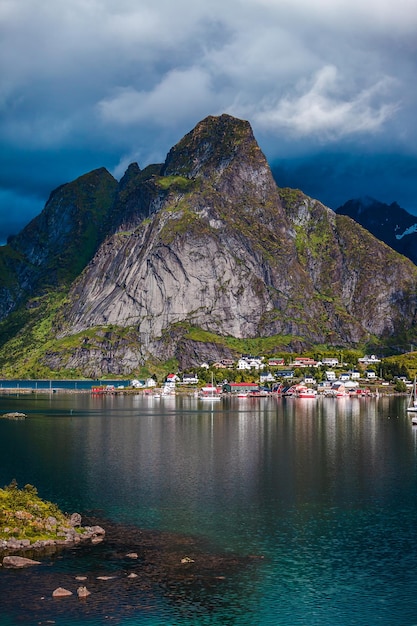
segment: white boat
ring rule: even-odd
[[[214,385],[214,381],[213,374],[212,375],[211,387],[207,388],[207,387],[202,389],[203,393],[200,397],[200,399],[205,400],[213,401],[217,401],[221,399],[221,396],[217,393],[217,389]]]
[[[303,387],[298,390],[297,395],[298,398],[309,398],[316,399],[317,397],[317,392],[314,388]]]
[[[417,405],[416,384],[416,378],[415,376],[411,395],[410,393],[409,403],[407,407],[407,412],[416,412],[417,414]],[[417,418],[416,420],[413,418],[412,422],[416,424],[417,424]]]

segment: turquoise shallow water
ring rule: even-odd
[[[417,596],[414,591],[417,568],[416,431],[405,412],[405,398],[296,400],[292,399],[236,399],[208,406],[191,397],[156,399],[137,396],[103,397],[57,393],[14,397],[0,396],[0,413],[19,409],[30,416],[24,422],[0,421],[0,484],[5,485],[15,477],[20,485],[35,484],[41,496],[58,503],[61,508],[134,528],[161,531],[203,542],[208,553],[263,557],[212,580],[184,581],[173,586],[169,580],[136,587],[120,580],[133,566],[117,557],[115,548],[108,545],[73,551],[46,560],[41,568],[15,572],[0,570],[0,625],[48,623],[66,624],[235,625],[417,625]],[[58,602],[50,599],[52,579],[71,584],[79,573],[88,572],[95,592],[83,603],[75,597]],[[93,575],[104,572],[116,576],[104,587],[92,582]]]

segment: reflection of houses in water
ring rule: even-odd
[[[367,494],[385,475],[383,450],[393,444],[383,439],[390,434],[378,414],[381,398],[321,398],[313,403],[274,397],[264,401],[247,401],[225,400],[213,409],[203,408],[196,398],[179,396],[150,403],[148,398],[136,395],[105,400],[114,404],[115,414],[110,411],[101,419],[87,420],[83,423],[82,441],[77,437],[77,455],[82,455],[86,480],[93,495],[99,480],[109,485],[121,503],[126,499],[145,500],[161,516],[170,515],[171,503],[181,497],[185,515],[201,516],[201,501],[215,495],[221,506],[236,507],[255,505],[259,496],[259,484],[269,485],[276,508],[308,502],[314,493],[324,494],[345,506],[349,492],[357,486]]]

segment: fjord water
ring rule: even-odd
[[[77,511],[119,524],[201,538],[212,552],[261,557],[207,586],[202,583],[191,588],[184,578],[184,589],[172,596],[164,586],[114,594],[111,615],[102,613],[93,596],[82,602],[75,598],[52,601],[41,575],[46,569],[59,575],[98,571],[103,548],[70,551],[34,570],[0,570],[0,626],[51,622],[66,625],[121,623],[131,625],[286,625],[346,626],[351,624],[392,626],[417,624],[417,433],[406,413],[406,398],[330,399],[229,399],[212,405],[191,397],[106,396],[58,393],[0,396],[0,412],[23,411],[30,417],[23,421],[0,420],[0,485],[7,485],[14,477],[20,486],[29,483],[37,486],[39,494],[69,512]]]

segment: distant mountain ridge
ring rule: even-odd
[[[132,163],[119,183],[104,169],[97,170],[55,190],[41,214],[8,245],[0,248],[0,292],[4,303],[0,315],[0,375],[83,375],[95,378],[107,374],[133,375],[142,368],[170,362],[173,367],[194,367],[203,362],[235,357],[244,346],[255,345],[264,353],[304,350],[314,345],[350,347],[416,341],[417,267],[380,241],[347,216],[339,215],[298,190],[278,188],[248,122],[225,115],[205,118],[170,150],[164,163],[143,168]]]
[[[369,197],[352,199],[347,202],[336,210],[336,213],[349,216],[364,227],[376,237],[417,264],[417,216],[412,215],[403,209],[395,202],[389,205]]]

